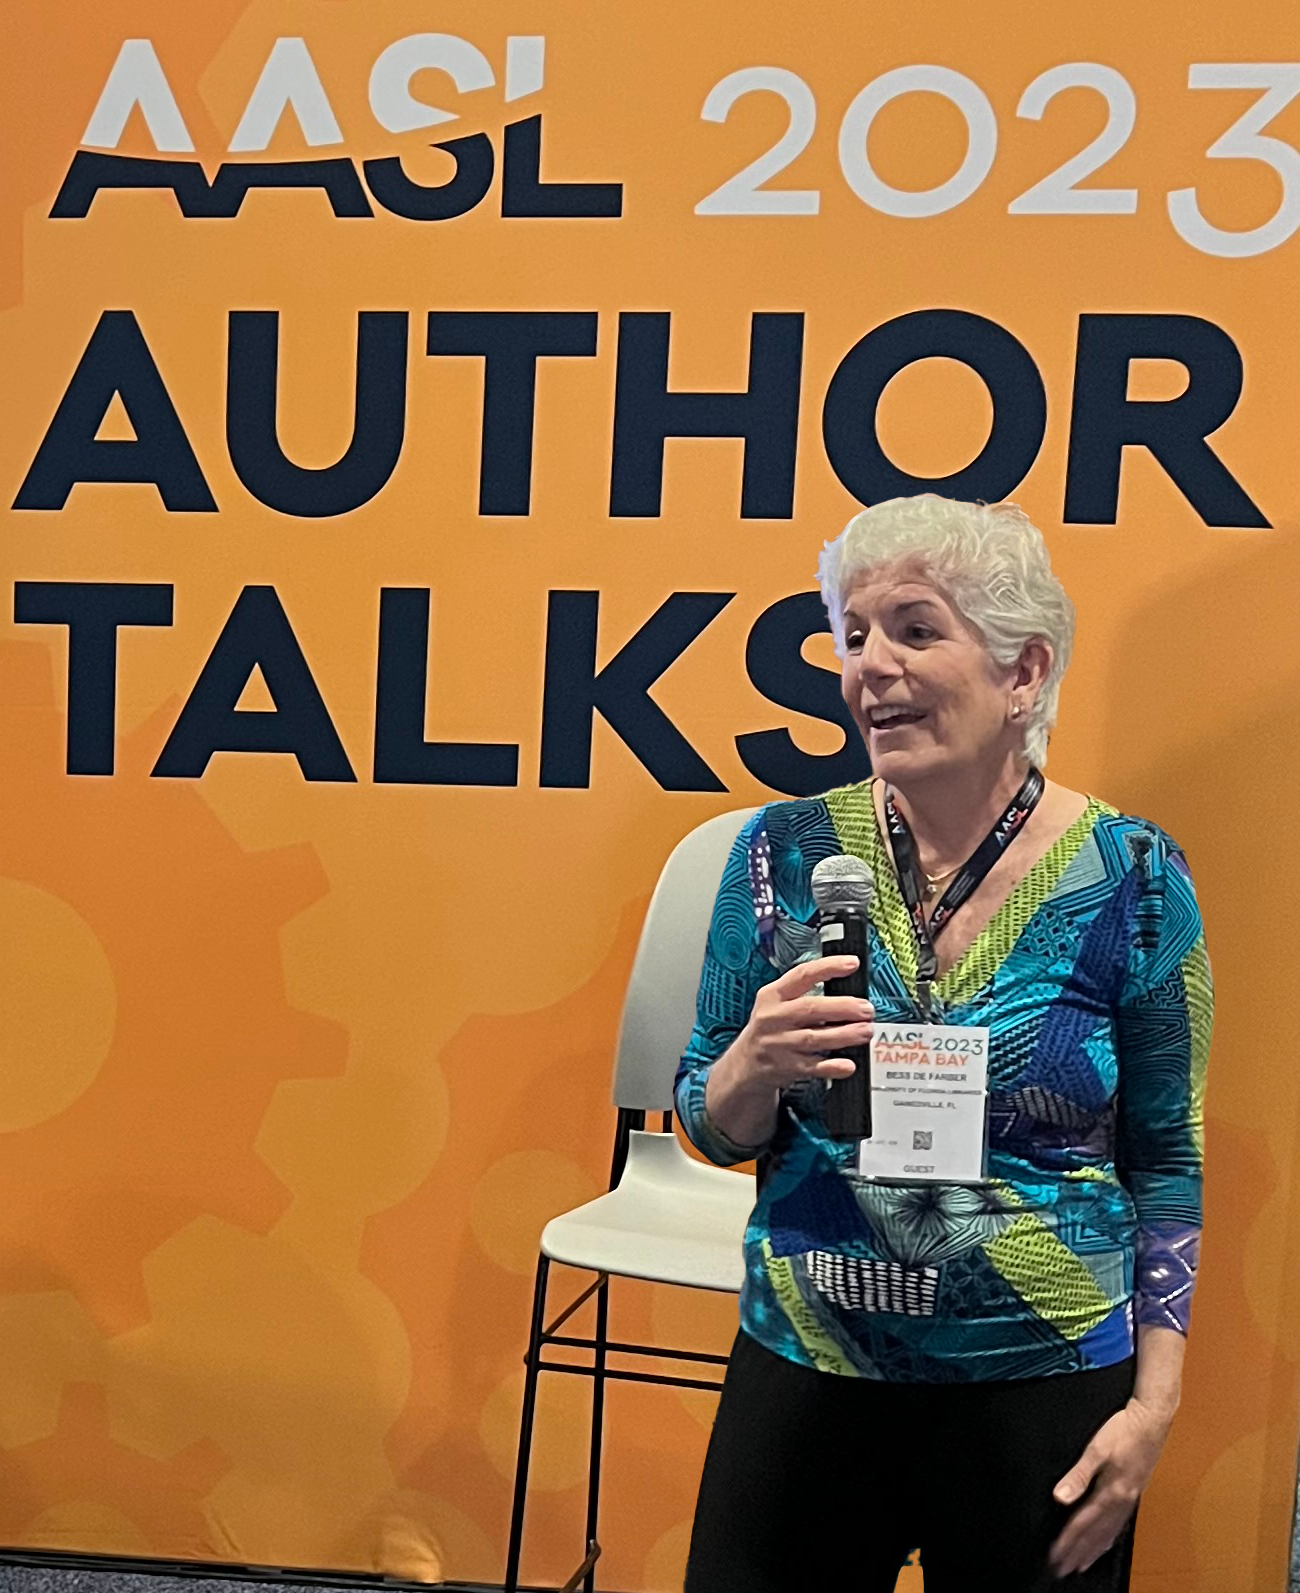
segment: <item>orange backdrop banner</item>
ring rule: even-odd
[[[640,915],[670,845],[709,814],[858,777],[811,579],[818,549],[861,503],[918,490],[1021,503],[1044,530],[1081,622],[1050,771],[1170,829],[1191,856],[1220,993],[1209,1102],[1207,1236],[1183,1412],[1143,1513],[1134,1586],[1146,1593],[1272,1591],[1282,1578],[1295,1473],[1300,1254],[1296,1073],[1285,1038],[1300,668],[1293,336],[1300,201],[1300,42],[1290,4],[1047,7],[1010,0],[807,10],[755,0],[626,9],[451,0],[436,15],[408,0],[215,0],[195,10],[153,0],[55,1],[13,15],[4,94],[4,615],[0,649],[0,923],[4,927],[0,1191],[0,1545],[474,1580],[501,1579],[535,1244],[545,1218],[599,1191],[609,1161],[609,1056]],[[605,1585],[679,1587],[711,1396],[617,1386],[608,1398]],[[562,1377],[542,1395],[525,1578],[565,1576],[578,1556],[587,1386]],[[616,1336],[725,1348],[736,1302],[630,1286],[613,1299]]]

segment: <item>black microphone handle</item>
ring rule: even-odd
[[[855,1073],[850,1077],[831,1080],[824,1103],[823,1119],[828,1132],[837,1140],[869,1139],[872,1134],[871,1085],[868,1046],[862,1045],[840,1049],[831,1054],[855,1062]],[[868,921],[866,914],[850,909],[839,908],[820,914],[818,923],[822,931],[821,952],[823,956],[857,956],[859,966],[848,976],[824,981],[824,993],[829,996],[850,996],[869,1000],[870,960]]]

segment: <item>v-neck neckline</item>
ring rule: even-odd
[[[1085,809],[1048,847],[988,919],[959,960],[933,983],[934,996],[944,1005],[963,1005],[990,981],[1009,956],[1043,903],[1055,892],[1066,871],[1087,842],[1099,818],[1112,809],[1090,794]],[[915,1000],[918,951],[915,935],[888,847],[876,817],[872,779],[844,793],[860,792],[866,807],[841,838],[871,865],[876,884],[870,915],[910,994]]]

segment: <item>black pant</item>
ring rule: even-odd
[[[1128,1587],[1133,1524],[1088,1572],[1055,1581],[1046,1567],[1047,1551],[1070,1513],[1052,1499],[1052,1490],[1106,1420],[1123,1406],[1132,1391],[1134,1364],[1033,1379],[954,1385],[890,1384],[814,1371],[778,1357],[742,1332],[733,1347],[704,1467],[686,1576],[686,1593],[890,1593],[900,1568],[919,1545],[926,1593],[1121,1593]]]

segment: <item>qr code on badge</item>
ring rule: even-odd
[[[913,1130],[912,1145],[913,1150],[931,1150],[933,1146],[933,1130]]]

